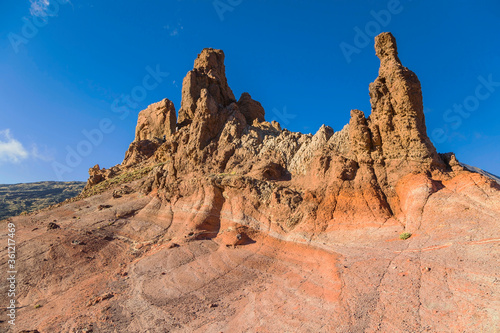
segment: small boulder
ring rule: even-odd
[[[47,227],[47,230],[51,230],[58,229],[61,227],[59,225],[53,222],[50,222]]]

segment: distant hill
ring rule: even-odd
[[[0,220],[10,217],[18,215],[24,212],[29,212],[44,208],[63,201],[67,199],[78,195],[84,188],[86,182],[63,182],[48,181],[44,182],[29,183],[13,184],[0,184]]]
[[[462,163],[459,163],[470,171],[479,173],[494,180],[498,183],[500,184],[500,177],[497,176],[479,168]]]

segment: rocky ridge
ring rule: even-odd
[[[395,38],[389,33],[383,33],[375,38],[375,51],[380,60],[379,76],[369,87],[372,109],[369,118],[360,110],[352,110],[350,122],[340,132],[334,132],[331,127],[323,125],[314,136],[282,130],[278,123],[265,122],[265,110],[245,92],[237,102],[225,77],[224,54],[221,50],[204,49],[195,60],[194,69],[187,74],[183,82],[181,109],[176,122],[174,104],[168,100],[153,104],[140,113],[135,138],[128,151],[122,164],[108,170],[92,169],[88,187],[96,184],[94,177],[107,173],[111,175],[100,177],[101,181],[121,173],[114,171],[156,166],[140,187],[146,195],[154,191],[159,198],[174,211],[179,200],[203,189],[215,197],[231,193],[232,198],[241,197],[243,191],[253,198],[260,214],[269,217],[258,229],[275,228],[277,232],[289,233],[294,228],[310,230],[312,221],[326,228],[336,220],[377,221],[381,223],[395,217],[403,226],[408,218],[400,205],[403,200],[397,192],[399,180],[410,174],[423,174],[430,183],[446,181],[465,170],[456,160],[453,154],[438,154],[427,135],[420,82],[414,73],[402,65],[398,55]],[[189,226],[187,232],[216,235],[219,227],[209,226],[201,220]],[[277,203],[284,211],[279,217],[272,213]],[[196,183],[188,184],[187,179],[197,179]],[[210,206],[224,203],[220,203],[206,202]],[[434,184],[428,191],[436,191]]]

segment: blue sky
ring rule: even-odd
[[[0,184],[49,180],[86,180],[88,168],[98,163],[102,167],[110,167],[121,162],[128,146],[133,139],[138,112],[152,103],[169,97],[179,109],[182,79],[191,68],[198,53],[205,47],[221,48],[225,51],[228,82],[237,98],[243,92],[248,92],[265,107],[267,120],[277,120],[289,130],[314,134],[323,123],[338,131],[349,121],[349,110],[356,108],[370,114],[368,86],[377,76],[379,63],[373,48],[373,35],[381,31],[391,31],[397,39],[400,58],[404,64],[419,76],[422,86],[428,133],[439,152],[454,151],[459,160],[500,175],[500,48],[498,36],[500,25],[500,3],[496,1],[425,1],[421,0],[359,1],[273,1],[243,0],[121,1],[11,0],[0,4]]]

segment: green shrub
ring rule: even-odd
[[[408,232],[404,232],[400,234],[399,237],[401,240],[405,240],[411,237],[412,235],[412,234]]]

